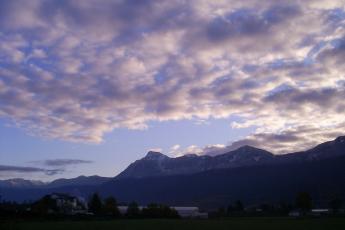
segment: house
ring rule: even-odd
[[[302,216],[302,215],[301,211],[297,210],[293,210],[291,211],[290,211],[288,215],[291,217],[298,217]]]
[[[329,209],[323,209],[319,208],[321,209],[312,209],[310,212],[311,215],[316,216],[320,216],[327,215],[331,212],[330,211]]]
[[[200,212],[198,207],[169,207],[171,208],[177,211],[177,212],[181,218],[196,218],[207,219],[208,217],[208,213],[204,213]]]
[[[48,194],[48,198],[54,202],[54,209],[50,209],[50,213],[58,213],[75,215],[76,214],[86,214],[88,209],[88,206],[86,201],[81,197],[72,196],[68,194],[60,193],[53,193],[49,195]]]
[[[320,209],[312,209],[309,211],[305,213],[304,214],[304,215],[313,216],[321,216],[330,214],[330,210],[328,209],[324,209],[318,208]],[[289,214],[290,217],[299,217],[303,216],[303,212],[299,210],[292,210]]]

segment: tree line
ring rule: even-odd
[[[132,202],[128,204],[126,213],[122,216],[130,218],[178,218],[179,216],[176,210],[173,209],[166,205],[153,203],[149,204],[141,209],[140,209],[138,204],[136,202]],[[120,217],[121,216],[116,199],[112,197],[109,197],[103,200],[101,198],[96,192],[91,197],[89,201],[89,210],[96,215],[104,215],[116,217]]]
[[[140,207],[136,202],[132,202],[126,205],[127,209],[121,213],[119,209],[119,204],[115,198],[111,196],[103,199],[98,193],[94,193],[89,198],[87,202],[87,214],[97,217],[118,218],[179,218],[177,211],[164,204],[158,204],[152,203],[144,207]],[[308,214],[313,207],[313,200],[309,193],[305,192],[301,192],[296,195],[294,204],[281,203],[279,204],[269,204],[265,203],[253,206],[246,206],[239,200],[224,207],[220,207],[218,210],[209,212],[209,217],[222,217],[233,216],[250,215],[254,213],[264,215],[288,215],[290,211],[295,210],[299,211],[302,216]],[[35,202],[26,202],[20,203],[4,201],[0,199],[0,217],[12,217],[25,216],[32,217],[65,216],[66,213],[60,213],[55,200],[52,199],[48,194]],[[345,215],[343,200],[336,196],[335,196],[329,200],[327,208],[330,210],[329,215]]]
[[[307,192],[301,192],[296,195],[294,204],[290,204],[285,202],[281,202],[277,204],[264,203],[257,205],[250,206],[245,207],[242,201],[238,200],[231,204],[227,206],[219,207],[218,210],[210,213],[210,217],[223,217],[232,216],[255,215],[263,215],[261,216],[270,215],[274,215],[281,216],[288,215],[292,211],[298,212],[301,216],[305,216],[314,208],[314,204],[311,195]],[[344,205],[343,200],[337,196],[335,196],[328,200],[328,205],[323,208],[329,209],[328,215],[339,215],[341,210],[343,215],[345,214],[343,209]]]
[[[78,216],[89,217],[93,216],[97,218],[99,217],[110,218],[179,218],[178,212],[166,205],[153,203],[141,208],[136,202],[132,202],[126,205],[127,209],[124,214],[119,211],[119,205],[117,201],[114,197],[110,196],[104,199],[97,193],[93,193],[89,198],[84,211],[88,211],[75,215]],[[46,195],[37,201],[32,203],[30,202],[24,202],[20,204],[15,202],[0,201],[0,217],[26,217],[60,217],[67,216],[68,212],[68,206],[63,209],[57,205],[56,201],[52,199],[50,195]]]

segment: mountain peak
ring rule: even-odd
[[[253,155],[258,155],[258,154],[262,155],[273,156],[273,154],[265,150],[261,149],[248,145],[245,145],[237,149],[230,152],[231,153],[250,155],[255,154]]]
[[[259,149],[249,145],[244,145],[240,147],[236,150],[241,150],[245,151],[252,150],[257,150]]]
[[[148,157],[149,159],[162,158],[162,157],[166,158],[167,156],[159,152],[155,151],[150,151],[146,154],[145,158],[147,159]]]
[[[200,157],[196,154],[186,154],[180,157],[184,158],[195,158]]]
[[[218,156],[220,157],[215,157],[215,159],[219,158],[224,161],[224,160],[227,161],[227,167],[236,167],[249,166],[259,164],[265,164],[269,163],[273,160],[274,156],[273,154],[265,150],[264,150],[247,145],[245,145],[237,149],[226,153],[221,155]],[[222,163],[219,164],[222,165]]]

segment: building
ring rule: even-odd
[[[298,217],[302,216],[302,213],[298,210],[294,210],[290,211],[288,215],[291,217]]]
[[[198,218],[207,219],[208,217],[208,213],[204,213],[200,212],[198,207],[169,207],[171,208],[177,211],[177,212],[181,218]]]
[[[48,195],[48,198],[53,201],[54,201],[54,208],[50,209],[49,212],[52,213],[58,213],[75,215],[76,214],[86,214],[88,209],[88,206],[86,201],[81,197],[72,196],[68,194],[60,193],[55,193]]]
[[[310,212],[311,215],[316,216],[321,216],[330,214],[330,210],[328,209],[312,209]]]
[[[289,212],[289,216],[292,217],[300,217],[304,215],[313,216],[321,216],[328,215],[330,214],[330,210],[328,209],[323,209],[319,208],[321,209],[312,209],[309,211],[305,213],[304,213],[300,210],[293,210]]]

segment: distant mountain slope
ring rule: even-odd
[[[0,181],[0,187],[13,188],[27,188],[40,187],[46,185],[44,182],[35,180],[27,180],[19,178],[13,178],[15,179],[1,180]]]
[[[7,188],[28,189],[28,188],[32,189],[37,188],[52,188],[68,186],[74,186],[89,185],[94,186],[99,185],[110,180],[111,178],[96,176],[79,176],[79,177],[68,179],[58,179],[53,181],[49,183],[49,182],[46,183],[41,181],[29,180],[22,179],[18,178],[5,180],[0,180],[0,187]]]
[[[293,203],[297,192],[306,191],[310,193],[316,205],[327,206],[329,200],[336,196],[345,199],[345,156],[329,158],[329,159],[272,165],[260,165],[237,168],[212,170],[194,174],[186,175],[178,175],[157,177],[116,179],[102,185],[98,190],[104,196],[112,195],[122,202],[129,202],[134,200],[142,204],[153,202],[164,203],[174,205],[193,205],[210,208],[216,208],[230,204],[239,199],[243,201],[246,205],[269,203],[273,202],[278,203],[283,201]]]
[[[320,144],[313,148],[306,151],[299,152],[282,155],[280,156],[280,160],[283,161],[289,162],[293,161],[295,162],[318,160],[331,158],[341,156],[345,156],[345,136],[340,136],[334,140],[330,141]]]
[[[215,169],[236,168],[240,167],[257,165],[268,164],[275,158],[273,154],[267,151],[248,146],[244,146],[236,150],[220,155],[214,157],[208,156],[199,156],[192,154],[187,155],[175,158],[171,158],[158,152],[150,152],[143,158],[134,162],[126,169],[115,178],[138,178],[173,175],[191,174]]]
[[[46,187],[51,188],[57,187],[72,186],[86,186],[91,185],[96,186],[101,184],[110,180],[111,178],[106,177],[102,177],[94,175],[95,176],[80,176],[75,178],[69,179],[59,179],[55,180],[48,184],[47,185]]]
[[[20,202],[26,200],[36,200],[46,194],[54,192],[64,192],[88,198],[90,194],[97,191],[104,197],[112,195],[120,202],[127,202],[136,201],[143,205],[151,202],[162,203],[179,206],[198,206],[208,208],[216,208],[230,204],[239,199],[243,201],[245,205],[260,204],[267,202],[294,202],[295,197],[298,192],[305,191],[311,193],[313,199],[316,204],[324,205],[328,205],[328,201],[335,196],[345,200],[345,156],[340,156],[332,158],[320,160],[290,163],[279,165],[260,165],[245,167],[226,169],[218,169],[194,174],[184,175],[177,175],[157,177],[113,179],[98,186],[70,186],[50,188],[24,188],[20,189],[16,188],[0,188],[0,194],[3,200],[14,200]]]
[[[300,162],[325,159],[340,156],[345,156],[345,137],[338,137],[337,139],[319,145],[307,151],[282,155],[274,155],[267,151],[249,146],[244,146],[236,150],[212,157],[210,156],[199,156],[191,154],[175,158],[171,158],[159,152],[150,152],[143,158],[134,162],[116,177],[117,179],[130,178],[141,178],[174,175],[181,175],[197,173],[217,169],[227,169],[263,165],[285,164],[295,162]]]

